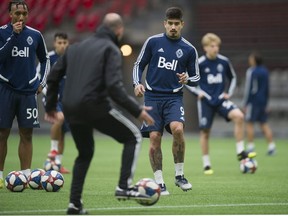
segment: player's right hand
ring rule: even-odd
[[[13,25],[13,31],[18,34],[22,31],[23,27],[23,22],[19,21],[20,22],[15,22]]]
[[[138,118],[139,120],[143,122],[143,121],[148,125],[154,125],[154,123],[155,123],[153,118],[149,115],[147,111],[150,110],[152,110],[152,107],[150,106],[143,106],[143,109]]]
[[[141,84],[139,84],[135,86],[134,91],[135,96],[139,97],[143,97],[145,92],[145,87]]]

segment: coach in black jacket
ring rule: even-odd
[[[150,108],[142,106],[132,97],[128,95],[123,85],[122,76],[122,59],[118,44],[123,35],[124,29],[122,18],[118,14],[110,13],[104,17],[102,24],[97,30],[95,35],[81,42],[68,47],[65,54],[61,57],[53,67],[47,79],[48,88],[45,118],[47,121],[54,122],[63,118],[56,111],[56,105],[59,81],[66,75],[66,79],[62,103],[65,117],[69,123],[72,135],[79,153],[74,165],[70,199],[67,214],[83,214],[87,212],[82,208],[81,198],[86,174],[93,156],[94,151],[93,128],[101,132],[114,138],[119,142],[124,144],[122,155],[122,160],[120,178],[115,194],[116,198],[121,199],[145,199],[137,191],[131,187],[137,157],[142,139],[139,128],[110,105],[109,98],[112,98],[116,103],[120,105],[141,121],[145,121],[148,124],[153,124],[154,120],[145,112]]]

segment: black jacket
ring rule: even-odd
[[[47,103],[44,109],[48,112],[56,109],[58,87],[61,79],[66,75],[66,79],[62,101],[64,110],[65,118],[72,122],[77,122],[88,119],[92,113],[94,118],[100,118],[111,109],[111,104],[109,98],[124,108],[136,118],[140,115],[142,108],[140,104],[132,97],[128,95],[122,81],[122,60],[121,53],[118,46],[116,35],[108,28],[101,26],[93,36],[79,43],[74,44],[68,47],[64,55],[58,59],[57,63],[52,68],[48,76],[47,81],[48,88],[47,95]]]

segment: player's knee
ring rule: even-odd
[[[243,111],[242,113],[240,109],[234,109],[236,110],[232,110],[229,114],[230,118],[231,119],[235,122],[237,123],[241,123],[244,122],[244,116]]]
[[[171,129],[173,136],[182,136],[184,131],[183,130],[183,126],[182,125],[178,125],[172,128]]]

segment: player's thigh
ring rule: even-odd
[[[135,143],[133,144],[139,143],[142,141],[142,137],[140,131],[137,126],[133,123],[126,117],[120,112],[115,109],[111,109],[102,119],[100,119],[93,124],[96,129],[102,133],[103,133],[117,140],[118,142],[123,143]]]
[[[0,128],[11,128],[16,114],[15,112],[16,110],[16,104],[15,93],[11,90],[1,85],[0,86]]]
[[[208,129],[212,127],[213,122],[215,113],[217,109],[217,108],[214,107],[210,105],[203,100],[198,100],[197,103],[198,110],[199,128],[205,130],[203,129]]]
[[[235,120],[242,118],[243,120],[243,114],[240,110],[232,101],[226,100],[227,101],[223,101],[223,103],[218,107],[218,111],[219,115],[226,119],[226,121]]]
[[[174,99],[170,99],[163,103],[163,116],[164,120],[165,128],[169,133],[173,133],[171,132],[182,128],[183,130],[183,126],[185,121],[185,112],[183,103],[182,98],[176,98]]]
[[[144,121],[141,127],[141,132],[144,137],[149,137],[149,133],[152,131],[156,131],[161,133],[162,134],[163,134],[164,122],[164,120],[162,116],[163,110],[162,105],[163,107],[163,102],[161,101],[149,100],[145,100],[145,106],[148,106],[152,107],[152,110],[147,111],[152,118],[153,118],[155,122],[154,125],[147,125]]]
[[[36,94],[28,95],[19,95],[21,94],[17,95],[17,102],[18,102],[16,111],[17,119],[19,127],[28,128],[35,128],[40,127],[39,121],[38,118],[39,114],[38,109],[37,96]]]

